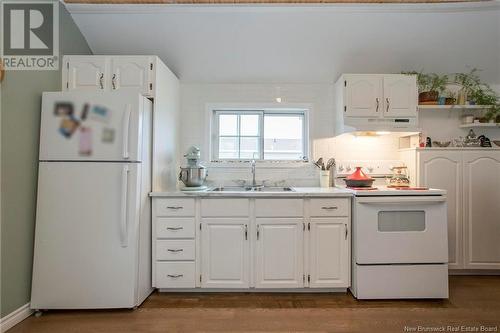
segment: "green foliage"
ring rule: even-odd
[[[447,75],[443,75],[441,76],[435,73],[426,74],[422,72],[412,71],[407,72],[402,72],[402,74],[411,75],[417,75],[417,84],[420,92],[427,92],[434,91],[440,93],[444,92],[449,79]]]

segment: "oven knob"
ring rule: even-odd
[[[372,166],[368,166],[367,168],[369,173],[372,173],[374,169]]]
[[[349,165],[347,166],[346,167],[346,171],[348,171],[348,172],[352,170],[350,165]]]
[[[339,165],[338,170],[340,172],[342,172],[344,169],[343,165]]]

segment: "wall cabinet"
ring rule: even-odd
[[[387,118],[408,117],[416,117],[417,113],[418,96],[417,92],[416,77],[414,76],[398,74],[344,74],[339,80],[343,86],[344,114],[348,117],[383,117]]]
[[[153,264],[156,269],[154,287],[164,289],[189,288],[250,289],[344,288],[350,287],[350,198],[344,198],[189,198],[153,198],[153,238],[156,243],[153,253]],[[183,252],[170,253],[182,248]],[[167,207],[177,207],[173,211]]]
[[[154,67],[155,57],[149,56],[65,56],[63,60],[63,91],[110,91],[126,89],[132,89],[140,91],[143,95],[150,97],[154,97]]]
[[[498,200],[500,196],[500,150],[452,150],[420,150],[416,149],[415,164],[409,163],[409,168],[415,168],[416,185],[445,189],[447,193],[448,215],[448,236],[450,269],[500,269],[500,211]]]

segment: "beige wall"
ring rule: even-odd
[[[0,292],[1,296],[0,313],[2,317],[30,301],[31,278],[36,199],[37,169],[41,92],[46,91],[53,91],[60,90],[61,82],[61,71],[8,71],[1,88],[1,227],[1,279]],[[88,45],[65,8],[61,4],[60,9],[60,46],[61,54],[92,54]]]

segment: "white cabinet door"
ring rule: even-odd
[[[419,173],[419,181],[418,186],[423,186],[447,190],[448,237],[449,257],[449,265],[450,269],[458,269],[463,268],[463,225],[462,202],[463,198],[462,193],[462,153],[457,151],[423,151],[418,153]]]
[[[141,56],[123,56],[121,57],[111,57],[111,89],[114,90],[131,88],[135,90],[139,90],[143,95],[152,95],[152,77],[153,63],[151,57]]]
[[[472,269],[496,269],[500,268],[500,158],[500,152],[496,151],[477,151],[475,152],[463,152],[464,170],[464,223],[465,268]]]
[[[62,83],[64,91],[70,91],[74,90],[85,91],[101,91],[109,89],[107,75],[108,77],[108,71],[106,57],[102,56],[73,56],[69,57],[66,57],[63,66],[63,78]]]
[[[310,288],[336,287],[338,288],[345,287],[349,287],[350,266],[349,253],[350,245],[349,218],[312,218],[310,224],[310,236],[309,240],[310,252],[309,268],[310,274],[308,278]]]
[[[383,80],[381,76],[375,75],[347,75],[345,78],[345,95],[346,99],[345,112],[346,116],[361,117],[379,117],[383,112]]]
[[[383,113],[385,117],[416,117],[417,101],[417,95],[416,76],[396,74],[394,75],[384,75],[383,83],[384,97],[384,108]]]
[[[302,218],[256,218],[256,288],[299,288],[304,286],[303,253],[303,240],[304,226]]]
[[[249,288],[249,245],[248,234],[249,218],[202,218],[201,243],[201,261],[202,280],[201,284],[202,288]]]

